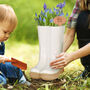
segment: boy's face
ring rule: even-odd
[[[12,30],[9,25],[4,22],[2,23],[0,23],[0,42],[5,41],[9,38],[10,34],[13,32],[13,28]]]

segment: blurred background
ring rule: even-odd
[[[39,14],[43,8],[44,3],[48,4],[47,5],[47,7],[52,8],[56,7],[57,3],[58,5],[59,3],[65,1],[63,0],[0,0],[0,3],[8,4],[12,6],[15,11],[16,14],[18,18],[18,25],[14,33],[12,34],[10,39],[8,40],[13,40],[13,38],[15,42],[15,40],[21,42],[23,42],[21,41],[32,44],[37,44],[38,37],[37,34],[37,26],[34,20],[35,15],[35,11],[36,12]],[[66,0],[66,5],[64,9],[65,11],[69,13],[69,15],[70,15],[73,8],[73,6],[75,2],[75,0]]]
[[[5,42],[6,46],[6,56],[14,57],[27,63],[28,63],[28,70],[25,72],[28,73],[29,73],[30,68],[35,66],[37,64],[39,55],[39,47],[38,38],[37,29],[37,25],[34,20],[35,14],[36,11],[39,14],[43,8],[44,3],[48,4],[47,5],[47,7],[52,8],[56,7],[57,4],[64,1],[64,0],[0,0],[0,4],[7,4],[12,6],[15,11],[16,14],[18,19],[18,24],[16,29],[12,34],[9,40]],[[81,65],[79,60],[77,60],[73,62],[66,67],[67,70],[66,71],[70,70],[74,70],[83,69],[83,67]],[[65,12],[68,12],[69,16],[70,16],[71,13],[76,0],[65,0],[66,1],[66,5],[64,9]],[[76,38],[73,44],[68,51],[69,52],[71,52],[77,50],[78,46],[77,48],[77,41]],[[30,74],[26,74],[28,75]]]

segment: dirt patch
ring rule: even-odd
[[[65,85],[66,80],[56,79],[57,80],[47,81],[40,79],[38,80],[32,79],[31,82],[36,88],[44,87],[48,87],[46,86],[51,87],[57,87],[57,88],[63,85],[64,83]]]

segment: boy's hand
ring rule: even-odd
[[[0,63],[4,63],[8,60],[10,60],[10,58],[3,55],[0,55]]]
[[[63,16],[56,16],[54,19],[54,23],[60,26],[61,26],[61,25],[66,23],[66,18]]]

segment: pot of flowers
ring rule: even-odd
[[[35,15],[35,19],[38,23],[38,30],[39,46],[39,59],[38,63],[35,67],[31,69],[30,73],[30,77],[34,79],[52,80],[56,79],[63,71],[63,69],[52,69],[49,64],[50,64],[51,61],[55,60],[57,55],[61,53],[63,48],[63,42],[64,38],[65,24],[66,20],[64,16],[63,9],[64,5],[65,7],[65,2],[61,3],[56,6],[58,8],[51,9],[47,8],[47,6],[44,2],[44,7],[43,5],[44,10],[42,11],[41,12],[38,16],[36,12]],[[60,16],[62,17],[61,21],[63,25],[61,25],[59,26],[54,23],[54,19],[56,16]],[[66,14],[65,16],[67,16]]]

